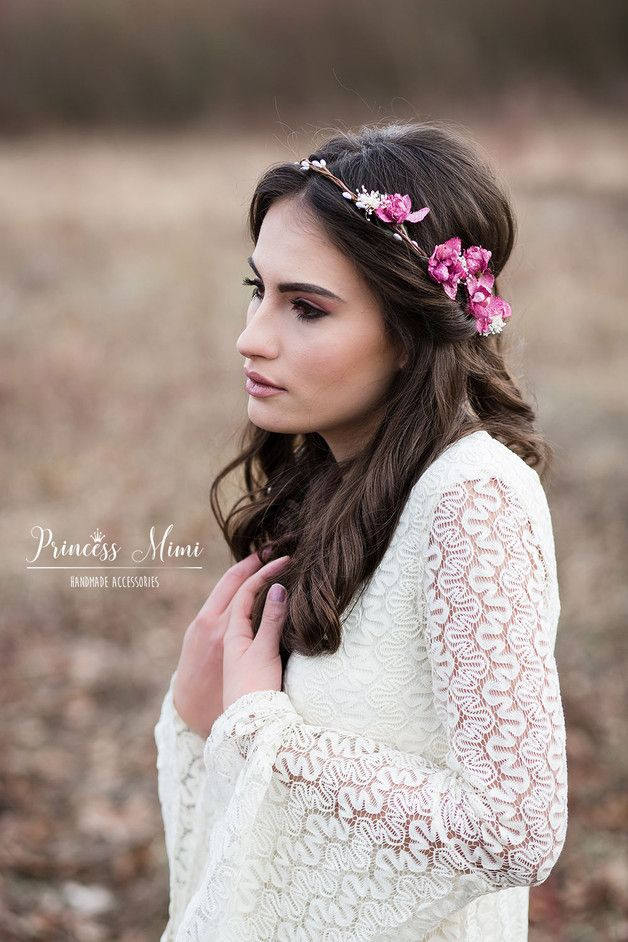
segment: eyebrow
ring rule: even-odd
[[[278,290],[281,292],[304,291],[309,293],[316,294],[336,300],[345,303],[343,299],[328,289],[323,287],[308,283],[294,282],[285,282],[278,285]],[[252,258],[250,256],[247,261],[260,280],[262,280],[261,276]]]

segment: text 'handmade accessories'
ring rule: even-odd
[[[313,170],[327,177],[342,189],[342,197],[355,202],[356,207],[365,211],[366,218],[371,222],[373,213],[381,221],[392,226],[394,230],[389,233],[395,240],[407,242],[417,254],[428,261],[428,275],[435,281],[441,284],[448,297],[455,301],[459,284],[463,284],[467,292],[467,309],[474,318],[477,332],[485,336],[500,333],[512,311],[508,302],[493,293],[495,277],[488,269],[491,251],[475,244],[461,252],[461,239],[455,236],[436,246],[429,257],[409,235],[404,226],[405,222],[420,222],[430,211],[429,206],[413,211],[410,196],[369,191],[362,185],[360,192],[354,192],[328,169],[324,159],[305,158],[295,162],[303,171]]]

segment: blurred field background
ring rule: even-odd
[[[247,407],[236,340],[245,322],[248,199],[257,178],[270,162],[307,156],[331,130],[398,118],[449,120],[473,138],[497,168],[518,214],[519,238],[501,288],[515,312],[508,326],[512,366],[538,408],[540,424],[558,455],[547,490],[554,522],[562,605],[556,652],[568,730],[570,826],[564,853],[547,882],[531,891],[531,942],[628,941],[628,756],[625,745],[628,478],[626,474],[628,332],[626,270],[628,247],[626,3],[456,2],[306,4],[162,0],[0,1],[0,390],[2,491],[0,795],[0,939],[4,942],[154,942],[167,919],[167,869],[157,794],[153,729],[186,627],[229,562],[208,506],[209,481],[234,452]],[[173,523],[172,540],[205,546],[202,572],[162,572],[154,589],[71,589],[68,572],[26,571],[25,558],[33,554],[32,526],[51,527],[58,541],[85,542],[96,527],[125,548],[145,546],[151,525],[162,530]]]

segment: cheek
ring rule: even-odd
[[[331,334],[312,347],[303,359],[302,367],[316,388],[330,389],[334,387],[352,394],[355,390],[364,391],[373,384],[377,385],[385,368],[385,357],[382,339],[379,333],[365,331],[363,322],[354,329]]]
[[[351,346],[332,342],[318,347],[308,356],[303,358],[302,366],[304,374],[308,376],[315,388],[328,388],[342,381],[346,383],[355,366],[355,354]]]

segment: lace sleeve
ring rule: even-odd
[[[169,921],[159,942],[170,942],[190,896],[198,872],[200,855],[206,856],[209,833],[224,804],[235,777],[222,776],[220,780],[214,782],[207,776],[203,761],[204,739],[188,727],[177,711],[173,701],[173,689],[176,676],[175,670],[162,703],[159,719],[154,729],[154,737],[157,749],[157,780],[169,869]]]
[[[226,816],[217,824],[205,873],[176,940],[207,938],[228,925],[229,939],[259,938],[364,940],[411,922],[417,938],[477,897],[507,887],[539,885],[547,878],[562,851],[567,827],[567,777],[564,720],[546,600],[550,572],[530,520],[513,492],[498,479],[457,484],[439,497],[430,525],[422,589],[425,605],[426,643],[431,665],[435,706],[447,734],[448,752],[440,764],[371,739],[305,723],[285,692],[268,690],[243,695],[217,719],[206,745],[204,759],[208,774],[230,769],[236,755],[244,762]]]

